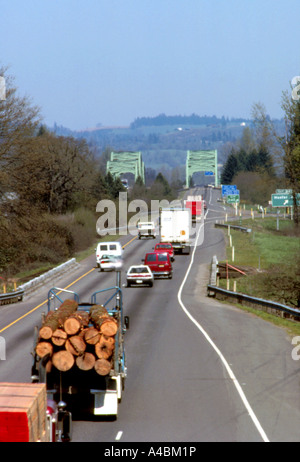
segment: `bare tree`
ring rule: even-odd
[[[6,192],[7,176],[7,167],[14,162],[20,149],[34,133],[41,119],[38,107],[32,105],[28,98],[18,96],[16,87],[13,84],[13,78],[7,73],[7,69],[3,67],[0,70],[0,75],[5,79],[6,91],[6,99],[0,100],[0,188],[0,192]]]
[[[294,221],[296,225],[299,225],[299,208],[297,198],[297,196],[300,192],[300,101],[292,98],[291,92],[285,91],[282,96],[282,108],[285,114],[285,125],[286,129],[284,137],[277,137],[283,152],[283,156],[285,176],[288,186],[292,189],[293,193],[294,217]]]

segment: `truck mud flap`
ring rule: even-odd
[[[122,385],[121,380],[121,376],[110,377],[110,387],[104,390],[98,389],[91,389],[90,391],[94,396],[94,415],[113,416],[117,416],[118,412],[118,404],[121,399]]]
[[[112,416],[111,415],[117,416],[118,412],[118,398],[116,390],[91,390],[91,393],[94,394],[94,415]]]

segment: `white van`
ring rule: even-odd
[[[156,231],[154,222],[141,222],[137,224],[138,232],[138,238],[141,239],[141,237],[150,237],[155,238],[156,236]]]
[[[122,258],[123,252],[122,246],[121,246],[120,242],[116,241],[114,242],[102,242],[98,243],[96,250],[96,261],[97,267],[100,267],[100,261],[103,255],[109,255],[116,256]]]

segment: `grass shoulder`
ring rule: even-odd
[[[251,228],[251,233],[245,233],[231,228],[229,236],[226,232],[227,245],[226,250],[228,264],[245,269],[248,276],[235,278],[237,291],[246,294],[282,303],[292,307],[299,307],[300,297],[300,274],[299,235],[290,219],[285,221],[280,232],[276,230],[276,218],[269,217],[265,219],[243,220],[241,226]],[[228,288],[226,279],[220,279],[220,287]]]

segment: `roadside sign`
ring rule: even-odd
[[[292,190],[290,189],[276,189],[276,194],[292,194]]]
[[[222,196],[225,196],[233,194],[237,194],[237,186],[235,185],[222,185]]]
[[[280,194],[276,193],[271,195],[272,205],[272,207],[288,207],[293,206],[293,198],[292,194]],[[299,193],[296,195],[297,199],[297,204],[299,204],[300,206],[300,195]]]
[[[229,194],[231,195],[227,195],[226,199],[227,203],[239,203],[240,199],[240,198],[239,194]]]

